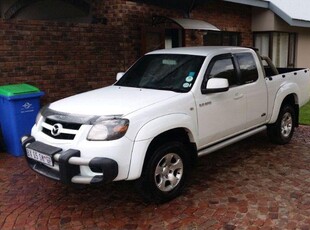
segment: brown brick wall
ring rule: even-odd
[[[193,10],[191,16],[193,18],[203,20],[208,22],[218,27],[221,31],[240,32],[241,34],[241,46],[252,46],[253,40],[252,42],[251,23],[251,7],[237,4],[229,3],[221,1],[210,1],[209,3],[199,7]],[[190,36],[191,32],[187,32],[187,44],[193,45],[198,44],[203,42],[202,37],[197,36],[197,41],[192,41],[191,43]],[[197,32],[196,35],[200,35]]]
[[[152,5],[142,3],[138,3],[133,1],[117,0],[110,0],[108,5],[106,1],[102,1],[98,0],[100,1],[96,1],[94,14],[100,17],[105,16],[108,20],[108,24],[112,25],[118,28],[123,35],[122,39],[122,48],[125,54],[124,61],[125,66],[129,67],[131,65],[143,54],[141,48],[141,43],[142,33],[143,29],[152,29],[152,15],[164,15],[172,17],[182,17],[183,15],[181,11],[177,10],[167,9]]]
[[[162,26],[161,25],[154,27],[152,25],[152,16],[155,15],[180,18],[184,17],[184,12],[180,10],[167,9],[152,5],[145,4],[132,1],[116,0],[110,0],[109,4],[105,4],[105,1],[97,1],[96,8],[96,15],[100,17],[106,16],[109,24],[119,27],[123,34],[123,46],[125,54],[124,65],[129,66],[139,57],[143,54],[141,47],[143,29],[151,30]],[[224,31],[241,32],[241,46],[252,46],[251,19],[251,7],[247,6],[219,1],[207,1],[207,3],[194,8],[189,17],[196,19],[204,20],[216,26],[220,29]],[[185,33],[185,46],[195,46],[203,44],[203,37],[202,33],[187,30]],[[193,39],[193,32],[196,38],[197,39]]]
[[[109,84],[113,83],[115,74],[120,67],[124,68],[120,57],[123,51],[120,47],[120,36],[116,29],[111,26],[101,25],[78,24],[49,22],[45,21],[18,21],[14,20],[6,21],[1,20],[0,23],[0,73],[1,71],[0,85],[25,82],[32,84],[38,87],[47,94],[43,101],[48,102],[74,94]]]
[[[241,46],[252,46],[253,43],[252,38],[251,26],[252,22],[251,11],[251,7],[247,6],[238,5],[238,4],[219,2],[220,6],[213,5],[213,9],[210,9],[210,14],[214,8],[219,8],[220,12],[220,17],[214,15],[207,19],[212,23],[217,22],[219,27],[224,31],[230,31],[241,32]]]
[[[115,74],[119,71],[123,71],[142,55],[141,44],[142,31],[146,28],[152,30],[152,15],[163,15],[169,17],[182,17],[184,13],[178,10],[166,9],[155,6],[123,0],[111,0],[107,1],[93,0],[92,14],[98,18],[107,17],[107,25],[80,23],[69,23],[50,21],[18,20],[14,19],[8,20],[0,20],[0,85],[25,82],[32,84],[40,88],[46,95],[43,100],[44,104],[67,96],[108,85],[114,82]],[[222,30],[242,32],[242,45],[250,46],[252,42],[250,27],[251,21],[250,8],[234,4],[217,1],[211,3],[193,10],[191,17],[197,19],[205,20],[217,26]],[[192,31],[186,31],[186,45],[202,45],[202,39],[198,36],[197,40],[190,39]]]

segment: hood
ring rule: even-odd
[[[50,104],[49,108],[56,111],[67,113],[85,115],[96,115],[100,116],[107,115],[125,115],[133,112],[156,103],[166,100],[179,94],[171,91],[166,91],[147,89],[132,88],[128,87],[112,86],[103,88],[80,94],[63,99]]]

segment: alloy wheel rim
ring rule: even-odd
[[[156,167],[154,177],[156,185],[158,189],[164,192],[168,192],[174,189],[180,182],[183,175],[183,168],[184,170],[183,162],[180,156],[174,153],[168,153],[159,161]]]
[[[293,122],[292,115],[288,112],[284,114],[281,122],[281,132],[282,136],[286,138],[289,137],[292,131],[293,127]]]

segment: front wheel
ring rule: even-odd
[[[183,189],[190,170],[190,159],[189,152],[184,144],[177,142],[169,142],[158,147],[154,150],[150,152],[150,156],[145,164],[141,177],[137,182],[137,187],[140,192],[144,198],[148,201],[158,203],[162,203],[173,199],[181,193]]]
[[[295,126],[296,126],[295,121],[295,112],[294,108],[290,105],[286,105],[281,108],[277,121],[273,124],[268,126],[268,135],[272,142],[279,144],[287,144],[291,139],[293,135]]]

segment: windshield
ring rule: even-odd
[[[169,90],[177,92],[188,92],[192,88],[205,57],[201,56],[186,55],[172,54],[155,54],[153,55],[147,55],[143,57],[128,70],[125,74],[115,85],[120,86],[143,88],[163,90]]]

